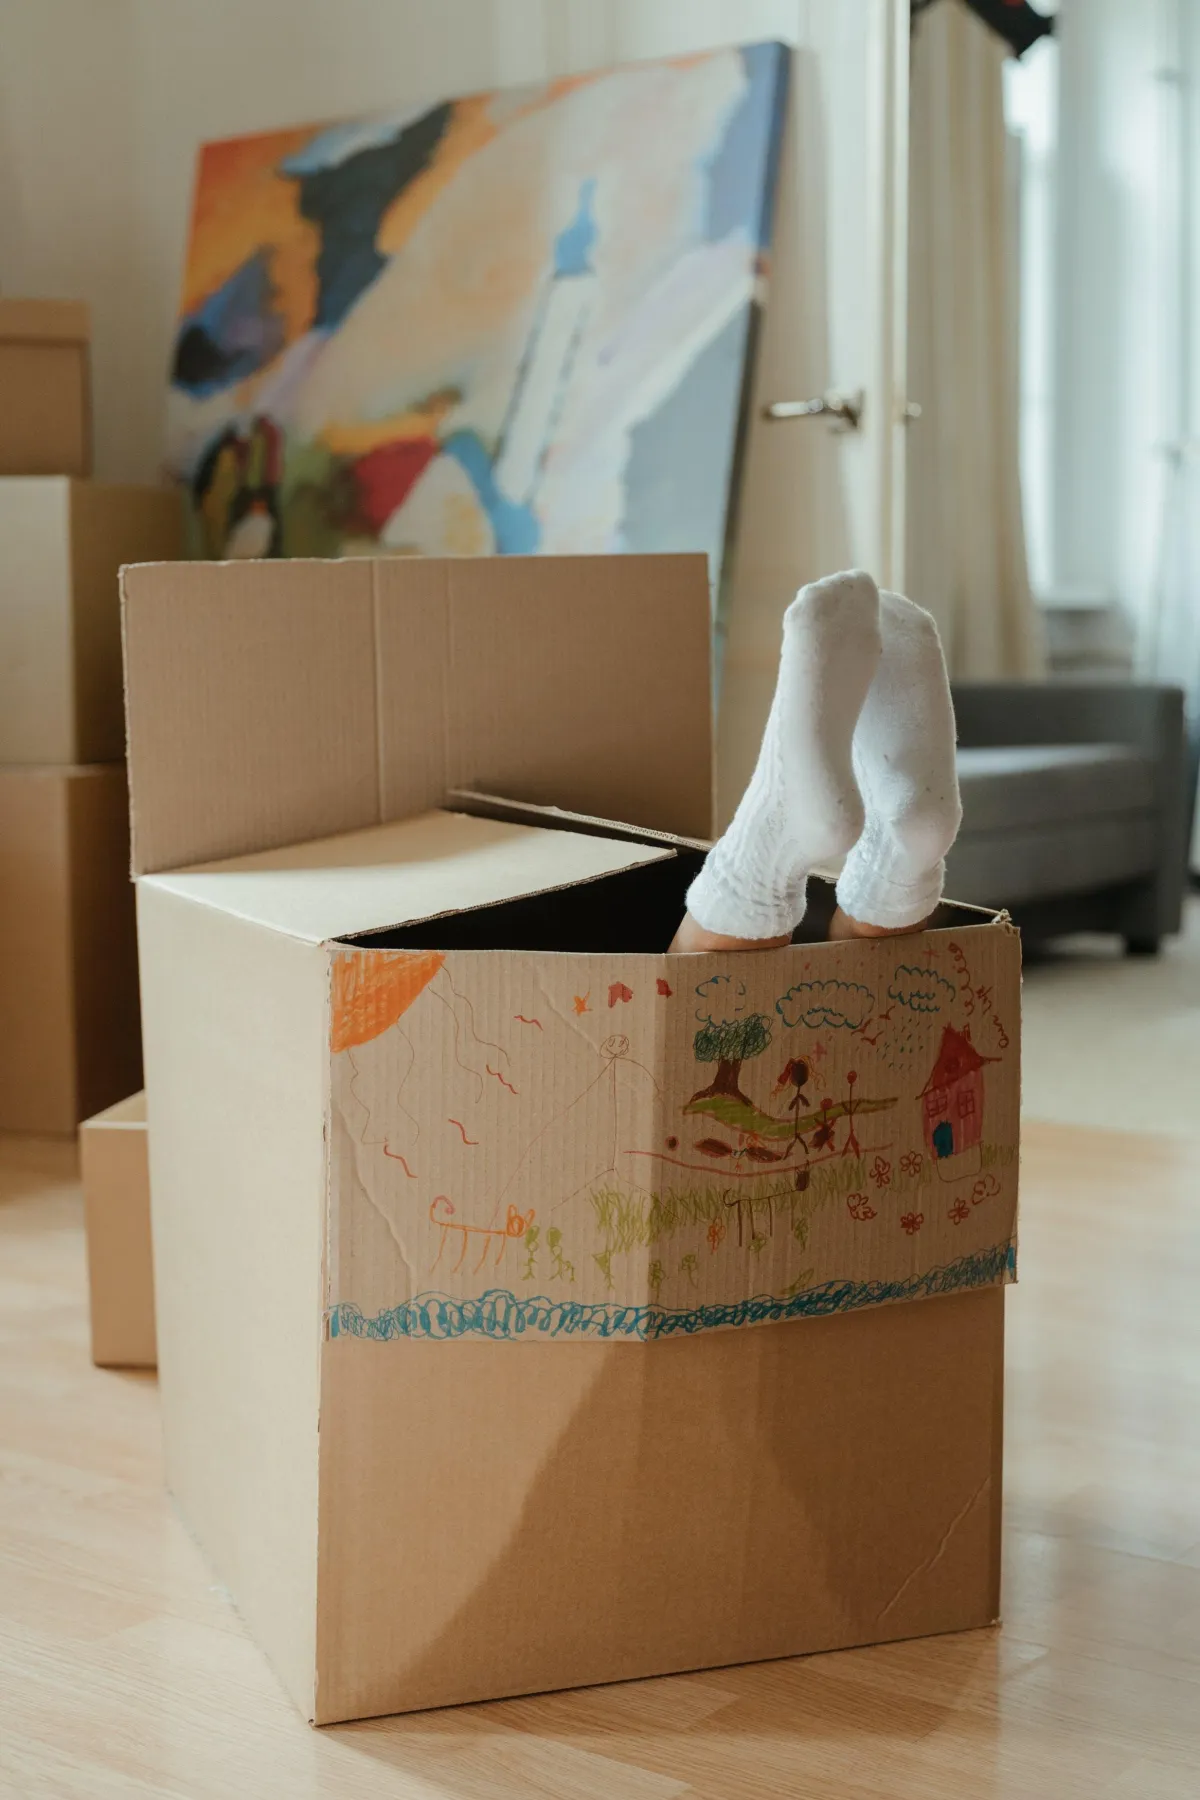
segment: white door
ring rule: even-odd
[[[718,767],[720,816],[728,818],[752,767],[774,684],[781,614],[799,585],[824,573],[859,565],[890,586],[903,584],[903,424],[906,332],[908,0],[541,0],[495,0],[494,39],[504,80],[559,74],[614,61],[666,55],[731,42],[781,40],[795,46],[790,112],[731,579],[721,698]],[[771,403],[816,400],[830,392],[862,400],[858,428],[840,431],[826,414],[767,422],[762,413]]]

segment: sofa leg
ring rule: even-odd
[[[1152,957],[1159,955],[1162,941],[1158,934],[1150,935],[1126,935],[1125,940],[1126,953],[1131,956]]]

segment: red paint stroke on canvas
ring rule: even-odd
[[[614,1007],[619,1002],[627,1003],[633,1000],[633,992],[624,983],[616,982],[609,986],[608,1004],[610,1009]]]
[[[673,991],[669,983],[664,978],[658,977],[656,983],[657,992],[660,996],[667,997],[672,997]]]
[[[518,1091],[500,1072],[486,1065],[488,1074],[493,1076],[512,1094],[517,1095]]]
[[[515,1021],[530,1025],[535,1026],[540,1030],[544,1030],[540,1020],[522,1015],[514,1015]]]
[[[452,1118],[448,1118],[448,1122],[457,1127],[462,1137],[464,1144],[474,1146],[478,1145],[478,1140],[471,1140],[467,1135],[464,1126],[459,1120]]]
[[[382,1145],[385,1156],[400,1163],[404,1169],[406,1176],[410,1179],[417,1179],[407,1162],[406,1158],[400,1153],[392,1152],[386,1142]]]

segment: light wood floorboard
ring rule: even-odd
[[[94,1371],[87,1362],[80,1204],[71,1151],[62,1146],[0,1143],[0,1794],[26,1800],[238,1799],[425,1800],[734,1800],[765,1795],[837,1800],[1195,1800],[1200,1780],[1200,1118],[1195,1142],[1042,1124],[1026,1131],[1020,1286],[1010,1294],[1005,1625],[992,1631],[311,1731],[293,1712],[162,1496],[154,1378]]]

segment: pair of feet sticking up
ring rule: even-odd
[[[832,938],[873,937],[921,929],[941,900],[945,858],[962,819],[955,760],[955,726],[947,673],[936,626],[929,615],[901,595],[879,590],[869,576],[857,571],[832,576],[803,588],[785,614],[779,676],[756,768],[732,821],[688,891],[686,915],[670,948],[677,952],[759,949],[786,945],[804,914],[808,876],[841,864]]]

